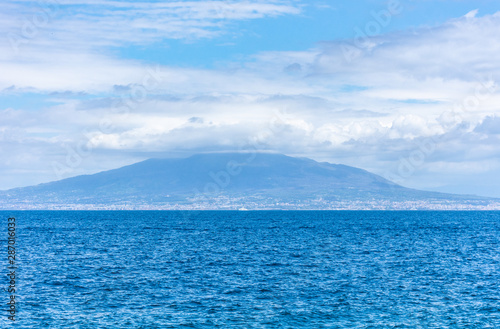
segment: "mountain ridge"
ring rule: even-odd
[[[428,206],[439,203],[444,210],[452,204],[461,209],[468,205],[481,209],[497,206],[496,199],[422,191],[406,188],[365,170],[340,164],[318,162],[308,158],[298,158],[275,153],[228,152],[196,154],[186,158],[154,158],[126,166],[90,175],[83,175],[33,186],[0,191],[0,208],[29,209],[224,209],[384,209],[433,209]]]

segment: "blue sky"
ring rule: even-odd
[[[132,45],[119,47],[113,50],[122,58],[137,59],[168,65],[203,67],[212,67],[229,62],[239,61],[262,51],[299,51],[312,48],[323,41],[354,38],[356,34],[355,28],[360,27],[363,31],[366,24],[374,19],[373,12],[378,13],[387,8],[389,2],[383,1],[313,1],[309,2],[296,2],[301,13],[294,15],[286,15],[234,21],[228,23],[227,29],[217,37],[197,40],[169,39],[143,46]],[[494,14],[500,6],[493,1],[398,1],[401,12],[391,18],[390,24],[381,28],[381,33],[385,33],[425,26],[431,27],[437,26],[450,19],[461,16],[481,7],[481,14]]]
[[[77,0],[6,1],[0,5],[0,140],[0,189],[31,185],[118,167],[151,157],[188,155],[197,152],[237,150],[252,142],[260,149],[361,167],[410,187],[448,192],[470,193],[500,197],[499,94],[500,64],[497,59],[500,48],[500,4],[496,1],[441,0],[339,1],[262,0],[258,1],[143,1]]]

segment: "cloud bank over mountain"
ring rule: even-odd
[[[384,16],[388,9],[382,6],[362,24],[354,27],[356,37],[317,41],[314,46],[298,51],[259,51],[210,66],[171,65],[160,57],[174,51],[170,42],[181,42],[188,48],[206,40],[214,44],[251,33],[250,24],[307,15],[311,5],[300,1],[243,1],[153,2],[89,1],[59,1],[35,5],[30,1],[7,1],[0,17],[0,29],[5,40],[0,44],[0,173],[4,178],[0,185],[3,189],[108,169],[156,156],[254,148],[350,165],[367,169],[406,186],[450,192],[475,185],[463,177],[475,175],[488,183],[471,193],[500,196],[498,188],[500,169],[499,96],[500,63],[497,59],[500,48],[500,13],[483,14],[474,10],[436,25],[386,31],[410,5],[402,1],[398,12]],[[133,53],[142,47],[158,53],[155,58],[141,58]],[[224,43],[220,53],[233,46]]]

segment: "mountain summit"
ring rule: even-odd
[[[91,175],[84,175],[44,184],[0,192],[0,207],[6,209],[216,209],[388,209],[481,208],[494,206],[496,201],[492,199],[420,191],[406,188],[364,170],[348,166],[286,156],[281,154],[257,153],[207,153],[176,159],[152,159],[120,168]]]

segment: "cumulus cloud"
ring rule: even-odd
[[[500,117],[494,116],[487,116],[482,123],[475,127],[474,131],[478,133],[481,133],[487,135],[500,135]]]

